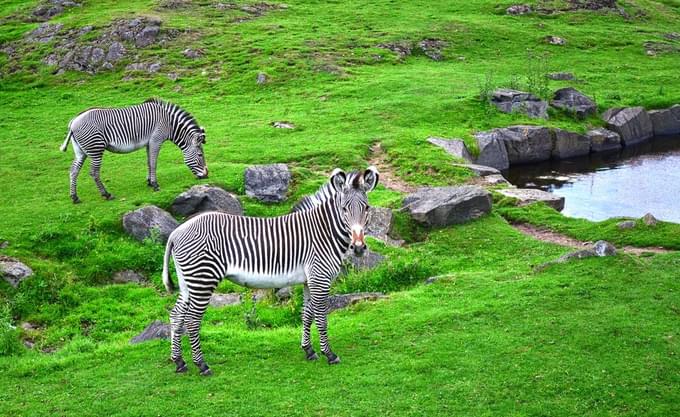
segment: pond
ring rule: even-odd
[[[565,160],[558,160],[529,165],[518,165],[510,168],[504,175],[514,185],[521,188],[537,188],[565,197],[564,215],[598,221],[613,217],[640,217],[649,212],[661,220],[680,223],[680,136],[660,137],[639,145],[610,153],[594,153],[587,156]]]

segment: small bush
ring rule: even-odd
[[[19,332],[12,324],[11,310],[9,305],[3,302],[0,306],[0,356],[11,355],[19,353],[23,350],[22,346],[19,340]]]
[[[352,273],[339,279],[336,283],[333,291],[337,293],[370,292],[389,292],[401,290],[422,282],[427,278],[439,273],[438,269],[424,258],[412,258],[405,260],[389,260],[384,264],[374,270],[356,273]]]

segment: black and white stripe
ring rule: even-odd
[[[78,175],[86,158],[91,157],[91,174],[99,191],[104,198],[113,198],[104,186],[100,178],[101,161],[105,150],[116,153],[128,153],[146,146],[148,171],[147,184],[157,191],[156,167],[158,155],[161,146],[165,140],[169,139],[182,149],[185,163],[198,178],[207,178],[208,172],[203,153],[202,146],[205,142],[205,132],[190,114],[174,104],[155,99],[150,99],[141,104],[123,108],[95,108],[87,110],[75,117],[69,124],[69,131],[60,150],[65,151],[72,140],[75,157],[70,170],[70,195],[74,203],[80,202],[76,192]]]
[[[365,249],[363,230],[367,221],[368,202],[365,194],[377,186],[378,172],[373,166],[362,173],[353,172],[348,175],[336,169],[331,176],[329,184],[333,191],[315,199],[307,208],[284,216],[269,218],[237,216],[215,212],[204,213],[188,220],[171,234],[167,243],[164,261],[163,280],[169,292],[174,288],[167,269],[170,257],[174,258],[180,290],[179,298],[171,313],[172,339],[171,359],[176,363],[178,373],[187,370],[181,355],[181,334],[187,331],[192,349],[192,360],[200,368],[202,375],[211,373],[200,350],[199,332],[201,320],[216,286],[224,278],[241,285],[253,288],[278,288],[298,284],[304,284],[305,303],[303,313],[302,346],[309,360],[317,358],[310,341],[310,325],[315,321],[320,337],[321,351],[327,356],[329,363],[338,363],[339,359],[328,344],[327,329],[328,296],[332,281],[338,274],[343,258],[349,249],[360,255]]]

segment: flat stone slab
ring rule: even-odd
[[[573,132],[560,129],[554,129],[554,145],[551,155],[553,159],[565,159],[589,154],[591,150],[591,142],[590,137]]]
[[[184,216],[189,216],[198,213],[209,211],[217,211],[235,215],[243,215],[243,210],[241,205],[237,198],[220,187],[204,185],[196,185],[176,197],[171,207],[171,211],[176,214]]]
[[[607,123],[607,128],[619,134],[624,145],[629,146],[637,144],[646,141],[654,135],[653,125],[649,115],[642,107],[631,107],[627,108],[613,108],[608,110],[602,115],[602,119]]]
[[[403,206],[410,214],[413,219],[421,223],[431,226],[441,227],[450,225],[463,223],[483,216],[491,211],[492,201],[490,193],[481,187],[468,185],[467,186],[437,187],[430,187],[418,189],[415,193],[409,194],[403,201]]]
[[[518,164],[540,162],[551,159],[553,145],[553,134],[550,128],[539,126],[517,125],[504,128],[494,129],[498,138],[502,140],[505,146],[510,164]]]
[[[249,167],[245,171],[245,185],[246,195],[266,203],[277,203],[285,200],[291,179],[291,174],[286,164],[280,164],[262,165],[257,165]]]
[[[579,118],[583,119],[590,115],[595,114],[597,110],[597,105],[591,98],[583,94],[577,90],[571,87],[567,87],[555,91],[553,98],[550,104],[554,107],[574,114]]]
[[[475,163],[478,165],[488,166],[500,170],[505,170],[509,168],[510,164],[507,151],[505,145],[502,140],[496,132],[494,130],[475,134],[475,137],[479,151],[479,155]]]
[[[147,206],[125,214],[122,221],[124,230],[136,239],[142,241],[148,238],[153,238],[163,243],[167,242],[169,236],[180,224],[167,212],[155,206]]]
[[[474,161],[466,146],[463,140],[459,139],[449,139],[434,137],[430,137],[426,139],[428,142],[445,150],[449,154],[457,158],[470,162]]]
[[[0,256],[0,276],[11,285],[16,288],[21,281],[33,275],[33,272],[31,268],[17,259],[1,255]]]
[[[154,321],[143,330],[143,332],[131,339],[130,342],[132,344],[136,344],[155,339],[166,339],[166,340],[170,338],[171,330],[170,324],[159,321]]]
[[[500,175],[502,173],[498,169],[488,166],[476,164],[460,164],[456,163],[452,165],[454,166],[461,167],[469,169],[475,173],[478,176]]]
[[[331,295],[329,298],[329,313],[336,310],[348,307],[362,301],[373,301],[387,298],[386,294],[379,292],[364,292],[360,293],[343,294]]]
[[[548,192],[536,189],[512,188],[507,189],[497,190],[500,194],[517,199],[518,199],[520,205],[526,205],[537,202],[543,202],[558,211],[564,210],[565,198]]]
[[[511,89],[498,89],[492,94],[491,103],[497,107],[501,111],[505,113],[511,113],[516,112],[523,113],[532,118],[541,118],[548,119],[547,109],[549,104],[533,94]]]
[[[617,133],[604,128],[597,128],[587,132],[586,135],[590,138],[591,148],[591,152],[603,152],[621,149],[622,145],[620,135]]]
[[[680,105],[676,104],[669,109],[652,110],[648,112],[653,126],[654,135],[659,136],[680,134]]]

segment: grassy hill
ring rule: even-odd
[[[175,297],[166,295],[160,283],[162,246],[138,243],[123,233],[120,218],[125,212],[150,203],[167,209],[176,195],[198,182],[181,162],[181,152],[168,142],[162,150],[158,169],[159,193],[147,189],[145,152],[104,156],[102,178],[116,200],[103,202],[85,168],[79,180],[80,205],[72,205],[68,195],[68,171],[73,154],[58,152],[70,119],[86,108],[130,105],[157,96],[185,107],[206,129],[210,182],[238,194],[248,215],[274,215],[287,212],[294,201],[317,188],[333,168],[357,169],[367,166],[373,144],[381,143],[387,163],[400,179],[414,186],[463,183],[471,176],[425,139],[429,136],[460,137],[474,150],[473,132],[517,123],[536,124],[537,120],[500,113],[480,99],[495,87],[517,87],[545,96],[559,87],[573,86],[596,100],[601,110],[614,106],[641,105],[649,109],[680,103],[678,68],[680,1],[617,1],[621,9],[556,11],[580,2],[546,1],[531,4],[541,11],[516,17],[505,14],[510,1],[290,1],[285,4],[205,1],[104,1],[83,1],[48,20],[64,26],[50,42],[34,42],[26,35],[40,26],[32,14],[40,2],[0,1],[0,167],[0,241],[10,241],[1,254],[21,258],[36,272],[16,289],[0,283],[0,415],[421,415],[679,415],[678,317],[680,305],[678,253],[591,259],[534,272],[533,267],[564,254],[569,249],[533,240],[513,230],[507,219],[541,224],[582,239],[605,238],[619,245],[680,247],[680,226],[668,224],[622,232],[610,221],[598,223],[565,218],[546,207],[515,208],[499,198],[491,215],[466,225],[431,231],[415,225],[399,212],[397,232],[409,243],[405,248],[390,248],[370,240],[371,248],[389,256],[389,262],[372,272],[351,275],[337,282],[333,291],[379,290],[389,292],[389,299],[362,305],[330,315],[330,338],[343,363],[337,367],[305,362],[299,346],[299,292],[288,305],[272,301],[208,310],[203,327],[204,352],[215,373],[213,378],[174,374],[165,340],[132,346],[127,341],[154,319],[165,320]],[[109,70],[60,72],[43,61],[65,41],[62,36],[93,26],[71,48],[99,41],[120,21],[139,17],[161,22],[161,41],[140,49],[126,43],[127,54]],[[284,204],[264,206],[244,196],[243,169],[253,163],[289,163],[293,172],[292,194]],[[546,125],[582,131],[602,123],[597,117],[580,122],[552,109]],[[110,285],[113,272],[126,269],[139,270],[150,277],[150,285]],[[372,205],[399,208],[403,195],[382,186],[370,195]],[[442,42],[442,60],[432,60],[418,43],[429,38]],[[133,63],[160,63],[156,73],[125,69]],[[551,81],[546,72],[572,72],[579,81]],[[271,121],[293,121],[296,130],[274,129]],[[382,46],[407,45],[412,52],[405,56]],[[565,46],[549,45],[545,36],[562,36]],[[38,330],[13,329],[26,320],[39,326]],[[422,285],[426,276],[446,275],[433,285]],[[186,58],[183,50],[201,50],[199,59]],[[256,83],[259,72],[267,75],[267,83]],[[34,349],[25,349],[22,340],[35,342]]]

